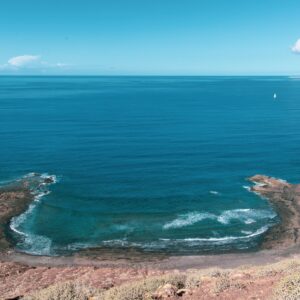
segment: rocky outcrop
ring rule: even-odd
[[[255,184],[251,187],[251,191],[256,193],[263,197],[267,198],[278,214],[280,218],[280,222],[276,225],[268,230],[262,243],[262,248],[267,249],[279,249],[288,248],[299,244],[300,242],[299,236],[300,220],[300,184],[291,184],[283,180],[261,175],[257,175],[248,179]]]
[[[12,217],[20,214],[26,209],[33,199],[33,196],[30,191],[22,185],[21,186],[4,188],[0,189],[0,251],[6,250],[11,246],[9,241],[7,238],[5,228],[8,223]]]
[[[8,240],[6,227],[10,221],[12,217],[19,215],[25,211],[29,205],[39,193],[45,193],[47,190],[47,185],[54,183],[54,177],[52,176],[41,175],[36,173],[31,173],[20,179],[10,183],[7,185],[0,187],[0,253],[12,247],[9,239]]]

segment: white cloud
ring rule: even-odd
[[[19,56],[13,57],[8,60],[8,65],[19,68],[20,67],[22,67],[30,65],[39,61],[40,57],[41,56],[33,55],[23,55]]]
[[[300,39],[298,39],[295,44],[292,48],[292,51],[295,53],[300,54]]]
[[[35,72],[40,73],[61,71],[69,69],[71,65],[59,62],[55,63],[51,63],[42,59],[42,57],[38,55],[22,55],[18,56],[12,57],[4,64],[0,65],[0,71],[6,72],[21,73]]]

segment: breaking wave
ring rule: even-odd
[[[183,238],[158,238],[152,241],[131,241],[130,234],[136,230],[132,224],[122,224],[114,225],[113,229],[117,232],[125,232],[122,238],[109,240],[95,241],[91,243],[77,242],[66,245],[55,245],[49,237],[43,235],[32,233],[25,229],[25,225],[29,217],[43,197],[50,193],[49,186],[59,181],[55,175],[30,173],[17,181],[29,183],[27,184],[34,196],[34,200],[25,212],[18,216],[13,218],[10,223],[10,228],[18,237],[17,248],[24,252],[37,255],[56,255],[65,251],[75,251],[86,248],[102,246],[107,247],[136,247],[147,251],[176,249],[179,251],[189,251],[189,249],[206,250],[211,250],[217,246],[227,250],[234,244],[236,248],[245,249],[258,237],[268,230],[269,224],[257,229],[241,230],[239,234],[221,236]],[[221,224],[229,224],[233,221],[238,221],[247,224],[255,223],[260,220],[269,220],[276,217],[276,213],[270,210],[264,209],[233,209],[231,210],[225,210],[219,213],[202,212],[196,211],[178,215],[176,218],[164,224],[158,222],[158,226],[165,231],[175,229],[191,226],[204,220],[212,220]]]
[[[17,180],[17,182],[22,183],[26,183],[31,192],[34,196],[34,201],[31,203],[26,211],[18,216],[12,218],[9,226],[12,231],[20,237],[20,241],[16,243],[17,248],[20,246],[23,252],[39,255],[49,255],[51,252],[51,246],[52,242],[51,239],[45,236],[27,232],[21,228],[26,222],[29,216],[33,211],[38,203],[42,198],[50,193],[48,186],[57,182],[58,178],[54,175],[50,175],[46,173],[41,174],[35,173],[30,173]]]
[[[163,229],[179,228],[187,226],[192,225],[206,219],[215,219],[216,217],[216,215],[209,213],[203,213],[195,212],[191,212],[191,213],[180,215],[179,217],[172,221],[167,223],[163,226]]]
[[[232,245],[234,242],[236,248],[244,249],[248,248],[249,244],[248,243],[252,240],[259,237],[266,232],[270,227],[266,225],[253,232],[249,231],[247,235],[235,236],[214,237],[206,238],[192,238],[174,239],[162,238],[156,241],[146,242],[136,242],[130,241],[125,238],[123,239],[107,240],[102,242],[102,246],[117,247],[133,247],[140,248],[146,250],[157,250],[176,249],[179,251],[188,251],[197,246],[197,250],[212,250],[216,246],[222,246],[227,247],[222,249],[228,249],[228,246]]]
[[[215,195],[219,195],[221,194],[217,191],[212,190],[208,192],[211,194]]]
[[[193,225],[204,220],[211,219],[223,224],[229,224],[233,220],[237,220],[245,224],[249,224],[254,223],[258,220],[267,219],[272,219],[276,217],[276,213],[272,211],[264,209],[235,209],[233,210],[224,210],[220,215],[210,213],[196,212],[192,212],[185,214],[180,215],[175,219],[163,225],[163,229],[167,230],[170,229],[179,228]]]
[[[203,238],[194,238],[176,239],[172,241],[176,241],[180,242],[183,241],[188,242],[186,241],[213,242],[229,242],[233,240],[243,240],[252,238],[260,235],[266,232],[269,228],[269,226],[265,225],[267,226],[264,226],[254,232],[251,232],[250,234],[242,236],[228,236],[216,238],[217,237]],[[169,240],[167,239],[161,239],[164,240]]]

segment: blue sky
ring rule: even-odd
[[[103,75],[255,75],[300,74],[300,40],[300,4],[300,0],[151,0],[59,0],[2,0],[0,4],[0,74],[80,74]]]

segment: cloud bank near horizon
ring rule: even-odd
[[[21,71],[28,71],[32,70],[44,72],[50,69],[53,70],[60,70],[70,66],[67,64],[59,62],[55,63],[50,63],[46,61],[42,60],[42,56],[39,55],[25,54],[24,55],[16,56],[9,58],[5,64],[1,65],[0,66],[0,71],[16,72]]]
[[[67,74],[72,74],[77,71],[81,70],[78,65],[72,65],[60,62],[51,63],[46,60],[42,59],[42,55],[26,54],[15,56],[10,58],[2,65],[0,61],[0,74],[53,74],[63,74],[64,72]],[[295,54],[300,54],[300,38],[296,40],[293,46],[290,46],[290,51]],[[84,69],[87,74],[89,70],[90,71],[95,72],[95,67],[90,69],[88,67]]]
[[[8,63],[8,65],[15,67],[22,67],[27,65],[27,66],[35,62],[37,62],[40,60],[40,56],[36,55],[20,55],[22,56],[18,56],[10,58],[7,63]]]

